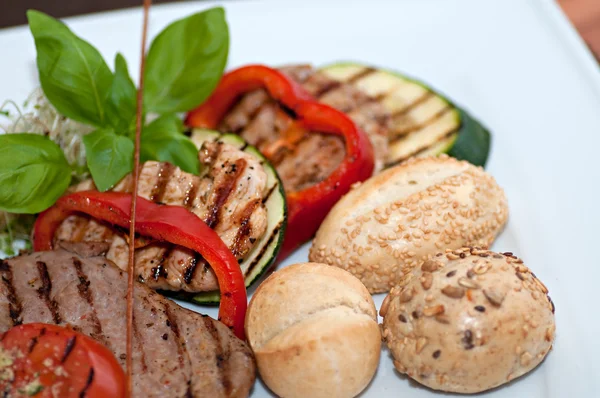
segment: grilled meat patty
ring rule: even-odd
[[[241,135],[247,142],[257,147],[275,166],[284,184],[285,189],[289,191],[298,191],[313,185],[327,178],[343,160],[345,153],[343,138],[316,132],[309,134],[297,129],[289,115],[262,89],[244,95],[220,123],[219,130],[233,132]],[[359,127],[367,133],[375,149],[376,166],[375,170],[379,171],[383,166],[387,150],[387,136],[390,124],[390,116],[387,110],[373,98],[348,83],[343,83],[333,79],[307,65],[281,67],[281,71],[299,83],[310,93],[321,102],[334,107],[348,114]]]
[[[267,194],[266,189],[267,177],[263,167],[256,158],[230,145],[217,142],[203,144],[199,154],[205,173],[201,176],[195,176],[167,163],[149,161],[143,164],[140,175],[138,195],[154,202],[186,207],[213,228],[239,261],[243,260],[258,239],[265,233],[267,225],[267,212],[262,200]],[[218,290],[217,277],[202,257],[188,249],[162,242],[144,242],[140,240],[135,256],[135,267],[138,278],[154,289],[194,292]],[[79,242],[110,242],[110,247],[105,256],[125,271],[128,264],[128,244],[124,233],[87,217],[78,215],[70,217],[63,222],[56,235],[56,241]],[[129,174],[112,191],[131,192],[134,179]],[[96,189],[90,179],[73,188],[77,191]]]
[[[255,365],[250,349],[225,326],[212,318],[192,312],[167,299],[140,283],[135,282],[133,351],[134,397],[247,397],[255,378]],[[127,274],[98,253],[108,249],[108,244],[83,245],[70,243],[67,250],[62,249],[51,252],[40,252],[13,258],[0,263],[0,332],[4,332],[14,325],[37,322],[72,326],[76,330],[90,336],[109,348],[124,368],[126,357],[126,312]]]

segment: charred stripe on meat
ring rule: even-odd
[[[41,261],[37,261],[36,263],[39,275],[42,285],[37,291],[40,298],[43,299],[51,314],[53,319],[54,323],[59,324],[63,321],[59,313],[59,309],[58,304],[55,300],[51,298],[52,284],[50,276],[47,267],[46,263]]]
[[[212,321],[209,317],[203,317],[203,319],[206,329],[210,334],[214,342],[216,363],[219,375],[218,376],[221,384],[225,390],[227,396],[230,393],[231,385],[226,367],[227,363],[220,338],[219,333],[216,329]]]
[[[94,338],[100,341],[105,345],[108,346],[108,342],[104,335],[100,321],[98,318],[94,303],[93,297],[89,288],[90,282],[87,276],[83,270],[81,261],[74,257],[73,256],[72,261],[79,281],[78,286],[78,290],[81,297],[87,302],[90,307],[91,311],[89,318],[92,325],[93,331],[90,335]]]
[[[2,261],[0,263],[0,272],[2,272],[2,280],[8,292],[7,297],[9,301],[9,311],[10,315],[13,325],[18,325],[22,323],[21,315],[22,307],[21,301],[17,295],[13,283],[13,275],[11,267],[8,262]]]
[[[247,164],[246,159],[238,159],[233,163],[227,165],[228,169],[224,180],[221,185],[215,187],[215,193],[214,200],[210,209],[206,220],[205,221],[208,226],[213,229],[215,228],[219,221],[221,211],[224,204],[238,182],[239,178],[243,173]]]

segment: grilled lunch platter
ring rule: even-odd
[[[557,361],[553,348],[561,331],[554,314],[564,303],[551,297],[544,269],[529,261],[507,221],[523,210],[513,188],[487,168],[491,155],[506,150],[506,145],[495,148],[498,132],[465,101],[415,73],[406,73],[401,62],[379,64],[332,51],[327,62],[293,58],[228,65],[228,59],[238,57],[239,13],[249,5],[182,7],[192,12],[175,15],[157,31],[148,15],[171,8],[150,8],[150,1],[143,2],[141,59],[107,51],[118,44],[114,36],[96,44],[77,32],[83,24],[64,23],[40,11],[28,10],[28,31],[35,49],[36,87],[26,100],[10,96],[2,106],[0,142],[0,390],[6,397],[245,397],[249,396],[320,397],[474,394],[492,390],[497,394],[523,395],[531,372]]]

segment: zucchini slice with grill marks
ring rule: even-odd
[[[484,166],[488,157],[491,139],[489,131],[467,113],[449,100],[423,83],[398,73],[354,63],[341,63],[324,67],[320,70],[329,78],[355,86],[380,103],[389,111],[391,119],[388,139],[389,151],[385,167],[392,166],[403,161],[412,156],[425,156],[446,153],[454,157],[468,161],[475,165]]]
[[[283,241],[287,219],[287,207],[283,186],[274,168],[264,156],[254,147],[245,142],[238,134],[224,134],[213,130],[197,129],[192,129],[190,138],[199,149],[204,142],[210,142],[219,141],[234,146],[259,159],[264,168],[267,175],[267,188],[263,200],[267,210],[267,227],[263,236],[257,241],[240,266],[245,279],[246,288],[254,282],[273,264]],[[217,304],[220,300],[220,292],[212,292],[198,293],[188,296],[178,296],[180,298],[203,304]]]

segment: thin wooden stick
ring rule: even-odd
[[[129,235],[129,252],[128,275],[127,308],[126,320],[127,328],[126,350],[127,390],[127,396],[132,398],[133,385],[132,381],[133,375],[133,363],[132,358],[133,346],[133,315],[134,293],[134,284],[135,240],[136,202],[140,169],[139,163],[140,153],[141,129],[142,129],[144,77],[146,53],[147,30],[149,11],[151,4],[151,0],[144,0],[143,23],[139,77],[139,87],[137,93],[136,125],[134,155],[133,186],[131,206],[131,215]]]

